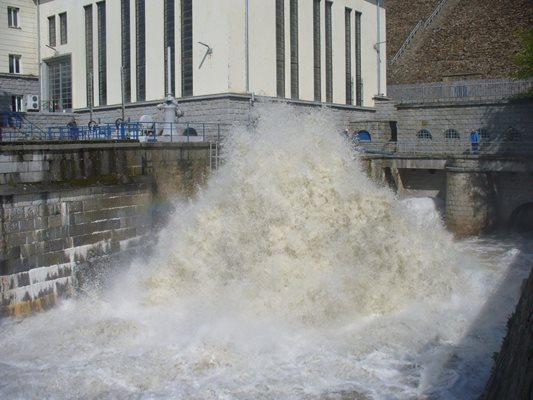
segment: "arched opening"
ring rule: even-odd
[[[450,140],[458,140],[460,139],[460,135],[458,131],[454,129],[449,129],[444,132],[445,139]]]
[[[520,232],[533,232],[533,202],[522,205],[515,209],[511,215],[509,222],[510,229]]]
[[[423,130],[418,131],[417,135],[417,139],[422,140],[431,140],[432,138],[432,136],[429,130],[425,129],[421,129]]]

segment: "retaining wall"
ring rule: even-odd
[[[42,309],[54,303],[58,297],[71,295],[91,269],[100,264],[110,264],[125,255],[146,251],[154,228],[164,221],[172,200],[192,196],[209,175],[209,143],[75,143],[71,144],[20,144],[0,146],[0,315],[22,315],[36,309]]]

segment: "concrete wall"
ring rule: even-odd
[[[490,231],[497,227],[507,228],[516,225],[528,229],[533,228],[529,219],[518,225],[514,219],[517,210],[524,209],[522,219],[527,219],[533,204],[533,161],[527,157],[507,159],[500,157],[452,156],[442,157],[400,156],[386,157],[378,155],[365,155],[362,163],[372,178],[389,186],[402,196],[417,197],[434,197],[443,200],[445,205],[445,221],[448,229],[460,236],[475,235]]]
[[[497,356],[491,376],[480,399],[485,400],[516,399],[530,399],[533,392],[533,359],[531,354],[533,347],[532,317],[533,313],[533,269],[522,288],[522,294],[514,312],[508,321],[507,326],[508,330],[501,349]]]
[[[98,264],[115,262],[118,256],[142,250],[145,254],[153,228],[164,221],[171,199],[191,197],[209,176],[209,145],[204,143],[112,144],[73,143],[69,145],[34,145],[22,144],[1,146],[0,169],[0,315],[20,315],[53,304],[58,297],[71,294],[81,283],[85,275]]]

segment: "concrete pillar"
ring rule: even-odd
[[[492,179],[491,172],[484,171],[480,168],[477,160],[450,160],[446,167],[447,183],[447,193],[445,207],[445,219],[447,227],[453,232],[459,236],[477,235],[491,229],[496,221],[496,200],[494,184]]]

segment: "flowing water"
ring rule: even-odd
[[[252,131],[237,131],[225,145],[226,163],[191,203],[179,203],[160,236],[155,254],[147,261],[138,260],[116,278],[111,288],[61,303],[56,309],[21,320],[0,320],[0,398],[18,399],[474,399],[482,390],[505,329],[506,320],[517,300],[520,283],[533,263],[532,237],[490,237],[456,241],[445,231],[432,199],[397,199],[393,193],[369,181],[341,137],[331,133],[332,121],[327,113],[300,114],[289,108],[264,106]]]

